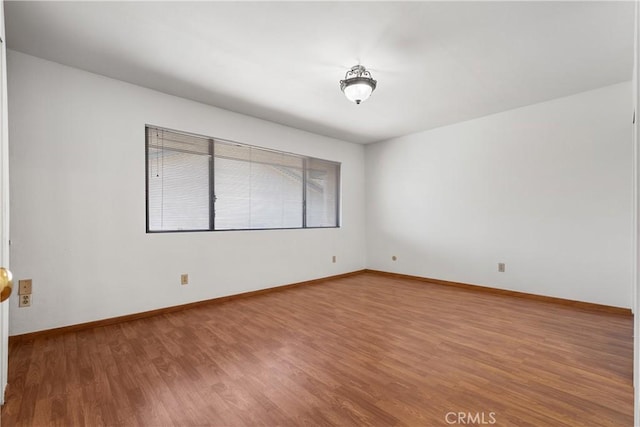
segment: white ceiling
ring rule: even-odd
[[[632,79],[634,2],[224,2],[5,2],[8,48],[160,91],[332,137],[360,143],[372,142],[473,118]],[[371,98],[359,106],[348,102],[338,88],[346,70],[359,62],[368,67],[379,84]]]

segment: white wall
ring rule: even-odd
[[[15,278],[33,278],[33,307],[11,310],[10,329],[11,335],[85,322],[354,271],[365,267],[364,244],[364,148],[358,145],[324,137],[174,97],[9,50],[8,63],[10,127],[12,268]],[[328,229],[145,234],[145,123],[342,162],[342,228]],[[180,286],[180,273],[189,273],[190,285]],[[337,264],[331,263],[331,255],[337,255]],[[18,306],[14,295],[10,304]]]
[[[324,137],[174,97],[15,52],[9,51],[9,109],[12,206],[12,268],[15,278],[34,279],[33,307],[11,310],[11,335],[90,321],[369,268],[625,307],[631,307],[632,257],[632,149],[629,82],[364,147]],[[144,124],[153,124],[342,162],[342,229],[146,234],[144,191]],[[181,272],[191,275],[188,287],[178,284]],[[497,262],[507,263],[506,273],[497,273]],[[339,263],[330,263],[335,253]],[[10,303],[17,307],[15,294]]]
[[[622,307],[631,307],[632,275],[632,199],[631,82],[616,85],[375,144],[366,148],[367,268],[473,284]],[[506,273],[497,273],[497,262],[506,262]]]

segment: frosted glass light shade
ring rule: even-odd
[[[367,82],[358,82],[353,84],[349,85],[344,88],[344,93],[347,99],[358,104],[367,99],[371,94],[373,90],[372,86]]]

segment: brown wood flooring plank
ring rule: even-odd
[[[131,321],[89,329],[13,341],[10,346],[9,381],[6,404],[2,408],[3,426],[98,426],[105,425],[138,426],[204,425],[219,426],[301,426],[305,425],[446,426],[447,412],[484,413],[486,421],[492,411],[498,426],[631,426],[633,422],[632,353],[633,317],[624,314],[593,311],[541,301],[422,282],[410,279],[367,273],[328,281],[318,286],[298,287]]]

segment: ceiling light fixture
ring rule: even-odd
[[[363,65],[356,65],[346,72],[345,79],[340,81],[340,88],[349,100],[358,104],[367,99],[375,89],[378,82],[372,78],[370,73]]]

